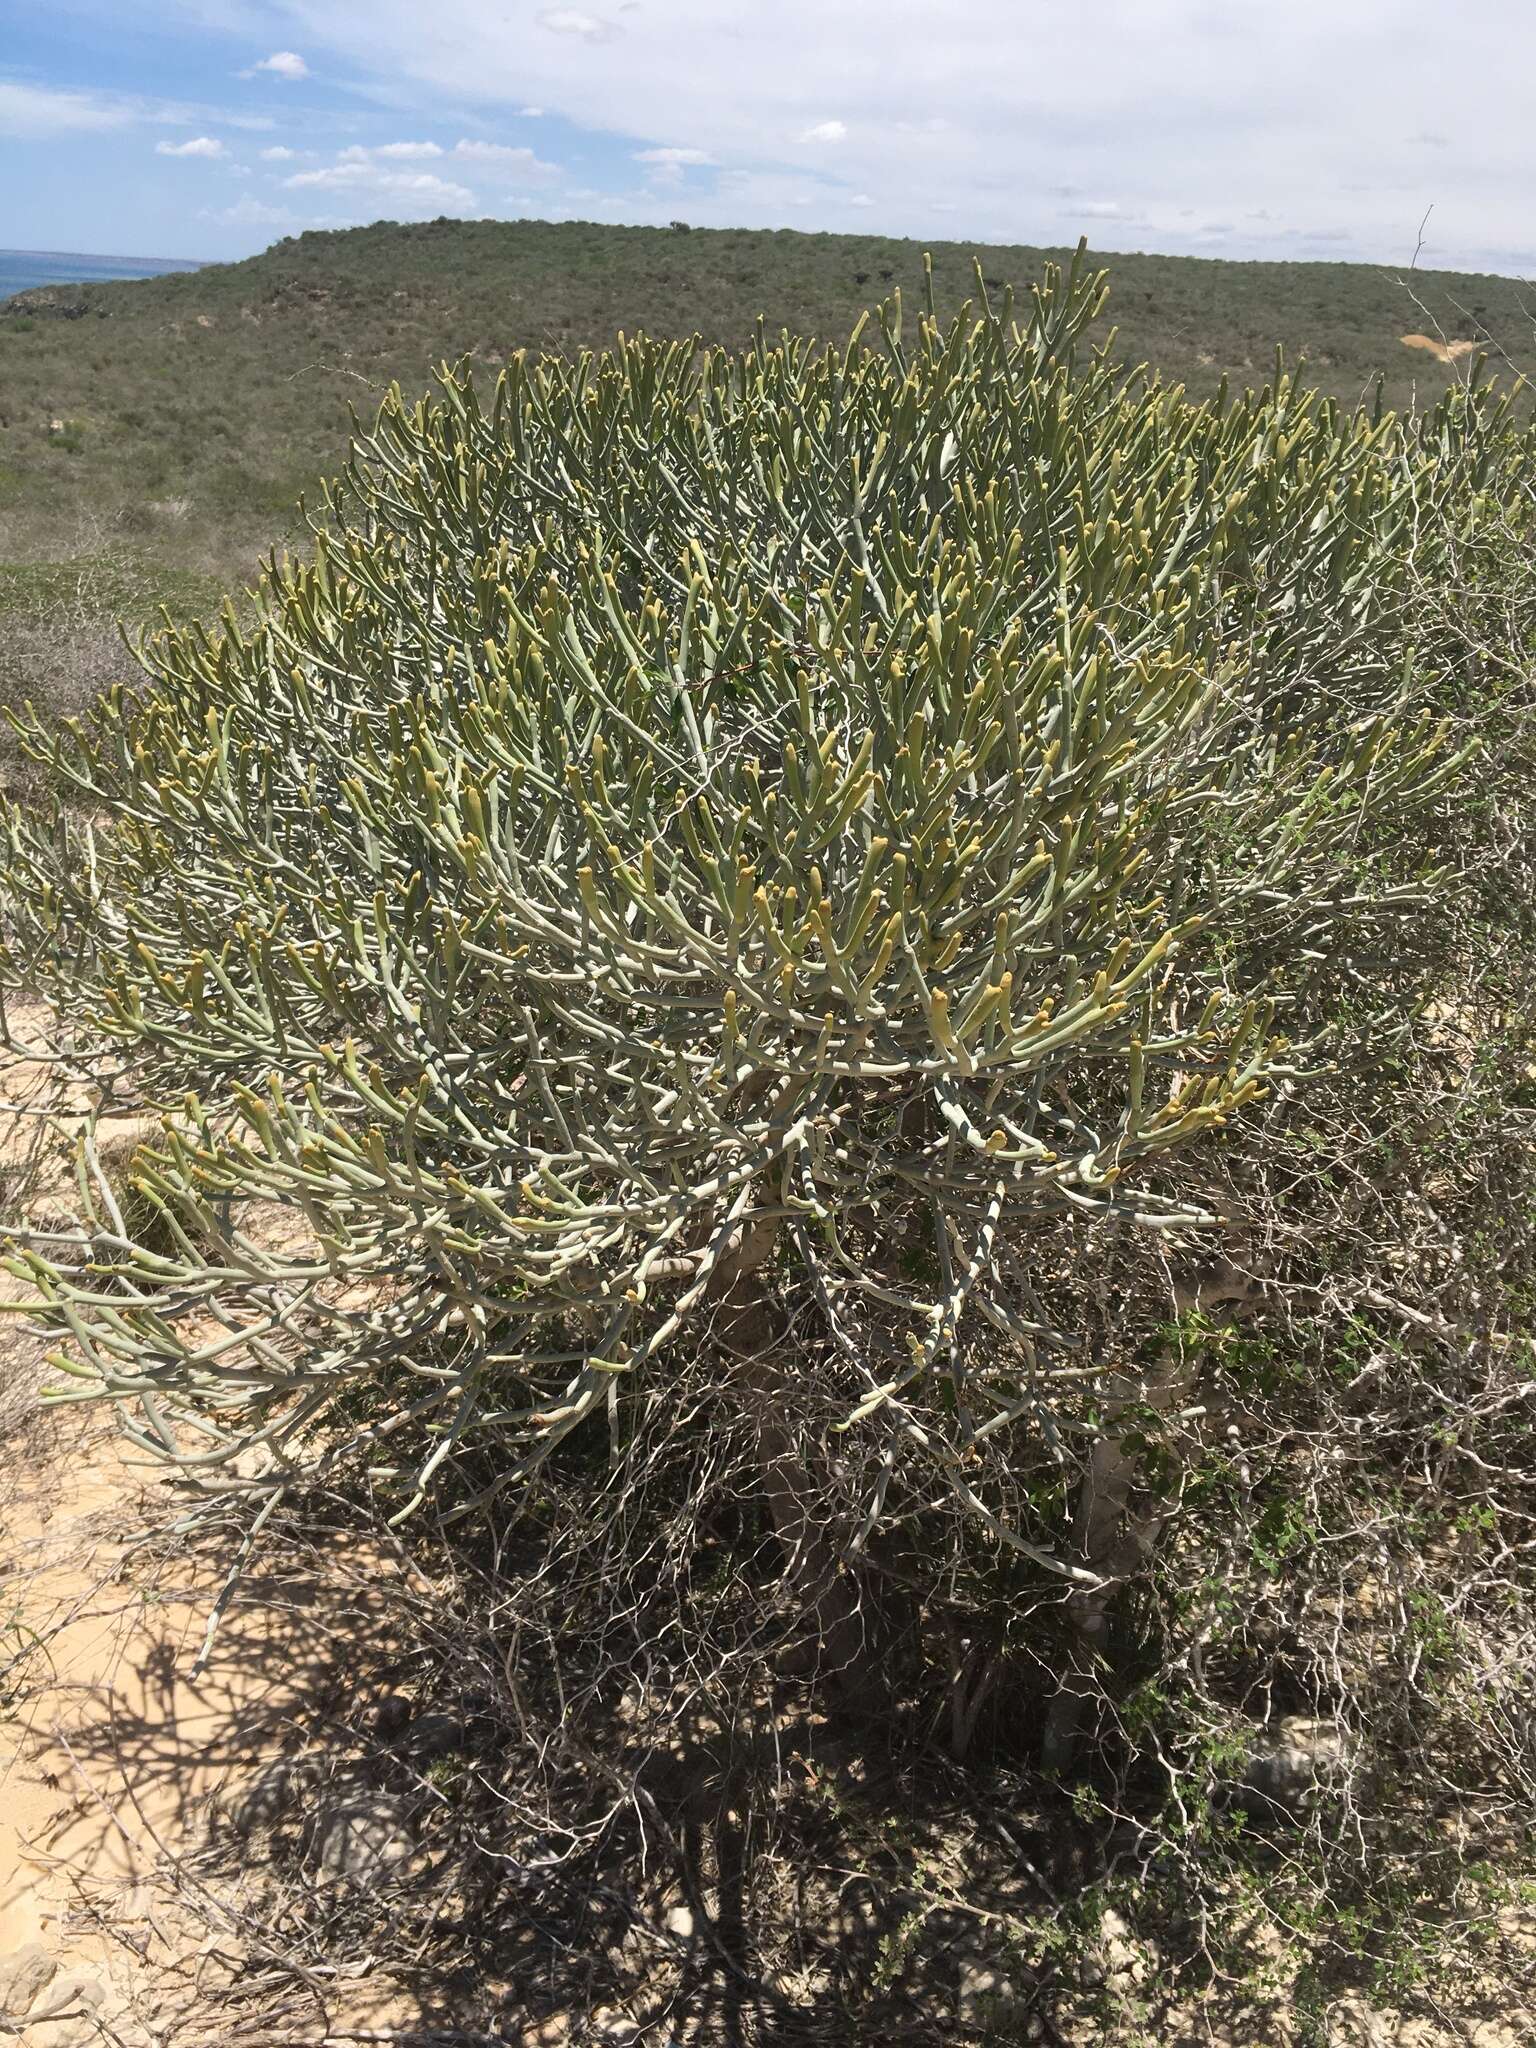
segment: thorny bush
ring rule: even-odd
[[[4,976],[54,1004],[59,1054],[161,1121],[134,1161],[135,1231],[87,1139],[73,1233],[15,1233],[12,1266],[38,1289],[69,1393],[123,1402],[137,1439],[203,1488],[271,1503],[359,1458],[404,1517],[435,1490],[462,1516],[514,1488],[549,1543],[605,1560],[582,1617],[596,1637],[704,1550],[728,1553],[739,1649],[780,1635],[868,1705],[922,1699],[954,1749],[1022,1730],[1060,1768],[1094,1742],[1106,1812],[1171,1799],[1191,1842],[1230,1835],[1221,1761],[1253,1721],[1300,1709],[1384,1728],[1433,1668],[1440,1726],[1472,1685],[1527,1770],[1530,1735],[1498,1687],[1529,1627],[1530,921],[1521,854],[1530,435],[1478,372],[1423,417],[1339,408],[1291,379],[1198,405],[1089,343],[1105,284],[1076,265],[1032,295],[912,324],[894,299],[841,350],[763,335],[743,354],[626,339],[601,356],[510,362],[488,398],[457,371],[419,405],[392,392],[331,496],[309,561],[272,563],[251,621],[166,633],[139,649],[148,682],[59,727],[21,723],[56,798],[7,822]],[[548,1512],[582,1482],[603,1534]]]

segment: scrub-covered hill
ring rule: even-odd
[[[303,234],[248,260],[150,280],[51,288],[0,304],[0,609],[57,615],[61,562],[70,603],[84,562],[110,605],[151,595],[187,600],[186,574],[241,581],[255,553],[289,530],[298,496],[339,464],[351,405],[366,416],[391,379],[421,389],[438,361],[472,354],[492,370],[511,351],[602,347],[620,328],[743,343],[761,314],[770,328],[841,340],[864,308],[900,287],[910,309],[923,304],[923,246],[915,241],[792,232],[626,228],[588,223],[439,221]],[[1352,403],[1383,373],[1388,404],[1434,395],[1476,360],[1473,350],[1448,363],[1401,337],[1486,342],[1511,372],[1536,364],[1530,294],[1515,279],[1345,264],[1264,263],[1117,254],[1109,258],[1117,354],[1202,390],[1266,380],[1277,344],[1307,361],[1312,379]],[[932,249],[936,296],[942,312],[973,291],[977,257],[991,289],[1036,280],[1046,251],[953,243]],[[101,553],[112,552],[115,572],[102,581]]]

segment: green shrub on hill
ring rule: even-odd
[[[638,339],[576,361],[513,359],[486,400],[459,374],[419,405],[394,392],[356,448],[310,562],[274,566],[251,622],[168,633],[144,646],[145,689],[115,689],[87,719],[23,734],[68,806],[8,821],[5,977],[38,988],[165,1116],[134,1177],[158,1224],[140,1243],[99,1181],[75,1256],[18,1250],[79,1391],[137,1405],[136,1439],[199,1479],[271,1494],[359,1448],[398,1471],[400,1513],[489,1441],[504,1486],[594,1433],[617,1459],[658,1417],[745,1448],[758,1508],[780,1543],[792,1628],[834,1672],[962,1659],[948,1677],[957,1745],[1010,1657],[1037,1671],[1048,1752],[1064,1760],[1100,1685],[1117,1598],[1144,1567],[1201,1446],[1200,1404],[1164,1356],[1109,1357],[1063,1316],[1100,1249],[1151,1231],[1186,1260],[1266,1091],[1289,1099],[1332,1043],[1384,1044],[1424,996],[1394,930],[1435,896],[1445,781],[1457,771],[1455,634],[1427,623],[1415,593],[1467,568],[1525,491],[1526,445],[1490,392],[1458,389],[1420,422],[1345,410],[1290,383],[1206,406],[1113,367],[1085,338],[1103,283],[1076,266],[1015,309],[979,303],[946,324],[882,308],[871,348],[760,341],[742,356]]]

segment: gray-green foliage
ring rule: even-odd
[[[889,308],[844,350],[765,338],[742,356],[637,340],[577,362],[513,360],[489,397],[458,373],[420,405],[393,394],[357,448],[310,561],[273,568],[253,624],[169,633],[143,648],[148,689],[114,692],[84,724],[28,735],[65,801],[7,824],[6,980],[42,989],[167,1111],[137,1178],[172,1230],[136,1246],[96,1202],[79,1256],[19,1247],[81,1388],[142,1403],[142,1440],[210,1471],[259,1436],[278,1478],[345,1441],[358,1379],[389,1377],[363,1434],[407,1443],[423,1481],[488,1423],[527,1461],[591,1416],[701,1382],[719,1285],[754,1232],[794,1339],[780,1384],[814,1433],[849,1423],[845,1526],[867,1531],[889,1500],[936,1496],[1071,1571],[1008,1477],[1085,1375],[1054,1343],[1028,1267],[1031,1227],[1062,1212],[1176,1229],[1207,1213],[1170,1155],[1231,1123],[1281,1074],[1343,977],[1366,1008],[1382,924],[1428,885],[1400,830],[1457,760],[1435,716],[1436,649],[1408,644],[1403,597],[1514,491],[1525,449],[1487,392],[1457,390],[1421,425],[1338,409],[1287,380],[1209,407],[1114,367],[1084,339],[1103,285],[1074,269],[1024,309],[975,307],[945,328]]]

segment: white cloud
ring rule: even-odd
[[[290,81],[302,80],[309,75],[309,67],[303,58],[293,51],[281,50],[258,62],[253,68],[254,72],[266,72]]]
[[[847,203],[851,206],[861,208],[873,207],[874,201],[870,194],[860,192],[851,195]]]
[[[800,139],[806,142],[835,144],[847,140],[848,132],[846,124],[839,119],[830,119],[819,123],[805,130]]]
[[[59,135],[118,127],[138,118],[131,103],[83,91],[59,90],[0,79],[0,139],[44,139]]]
[[[540,159],[530,147],[461,138],[452,153],[455,158],[525,173],[548,174],[555,172],[560,167]]]
[[[271,162],[293,161],[296,153],[289,147],[278,145],[264,149],[260,152],[261,160]]]
[[[684,186],[686,171],[691,168],[713,165],[715,161],[706,151],[687,147],[654,147],[634,153],[634,160],[647,167],[651,187],[656,190],[670,190]]]
[[[155,144],[156,153],[163,156],[181,158],[217,159],[226,155],[223,142],[207,136],[200,136],[181,143],[173,143],[162,140]]]
[[[430,173],[396,170],[364,160],[350,152],[331,166],[295,174],[284,180],[286,189],[371,194],[414,212],[461,211],[475,205],[474,194],[465,186]]]
[[[1526,104],[1536,67],[1536,11],[1499,0],[1465,0],[1448,36],[1443,0],[1293,0],[1285,11],[1218,7],[1213,0],[1106,0],[1095,9],[1019,5],[1019,1],[779,0],[757,9],[710,0],[651,0],[629,13],[615,0],[431,0],[262,0],[272,39],[339,66],[398,121],[442,120],[472,104],[489,120],[532,105],[599,140],[576,175],[613,192],[612,211],[665,218],[667,195],[646,166],[644,192],[622,191],[631,155],[660,132],[685,135],[718,166],[683,210],[700,225],[848,222],[851,193],[876,194],[883,229],[921,235],[951,205],[949,232],[980,240],[1058,243],[1066,230],[1059,185],[1089,197],[1117,193],[1124,217],[1096,216],[1095,243],[1188,251],[1215,210],[1238,225],[1223,247],[1235,255],[1277,253],[1284,225],[1351,238],[1336,250],[1406,266],[1426,207],[1434,201],[1435,259],[1473,268],[1510,263],[1531,246],[1528,197],[1536,181],[1536,133]],[[189,114],[185,134],[232,132],[211,108]],[[203,14],[255,14],[254,0],[196,0]],[[844,133],[836,142],[805,139],[828,127],[830,97]],[[1095,88],[1086,101],[1069,84],[1087,75]],[[1264,208],[1277,215],[1275,227],[1246,218]],[[514,170],[495,190],[529,182]]]
[[[515,110],[520,117],[534,119],[543,118],[545,110],[541,106],[531,105],[524,105]]]
[[[614,23],[573,8],[550,8],[540,13],[537,19],[544,28],[556,34],[593,43],[609,42],[621,32]]]
[[[344,163],[367,164],[378,160],[395,161],[428,160],[442,157],[445,153],[440,145],[429,141],[403,141],[379,145],[351,144],[337,152],[337,162]]]

